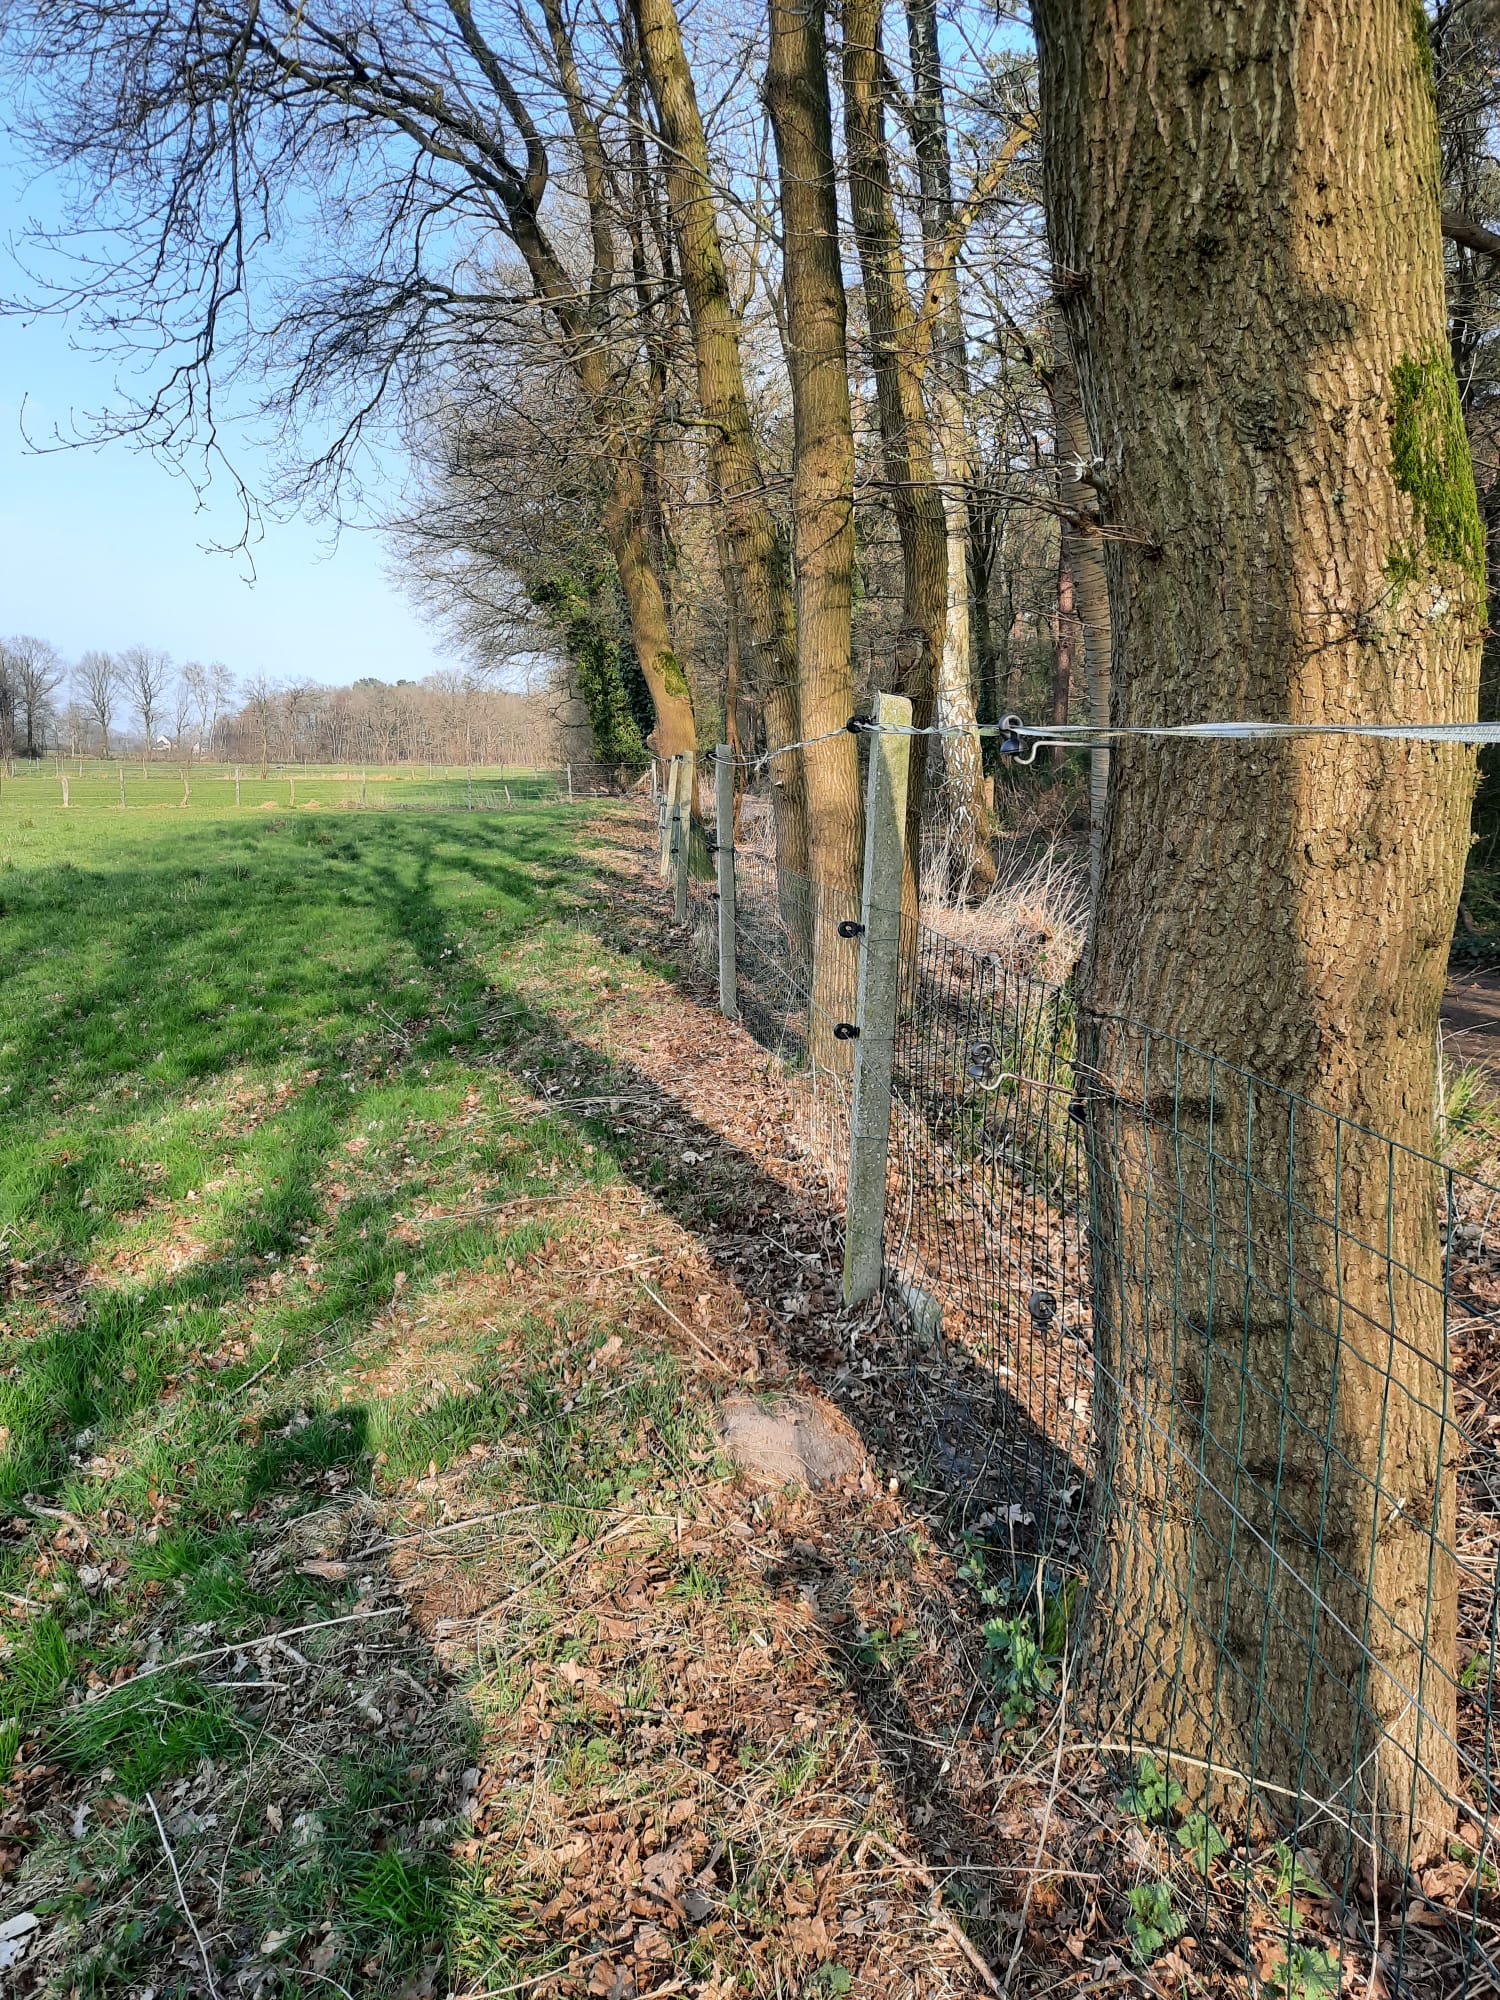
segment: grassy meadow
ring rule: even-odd
[[[505,1985],[559,1962],[527,1899],[454,1851],[472,1805],[478,1711],[422,1649],[397,1643],[385,1504],[473,1463],[465,1504],[518,1496],[544,1558],[636,1484],[692,1509],[673,1484],[703,1444],[665,1358],[642,1353],[609,1383],[580,1371],[611,1334],[609,1318],[564,1288],[542,1306],[512,1281],[564,1226],[560,1197],[605,1198],[621,1181],[602,1129],[537,1104],[562,1039],[534,993],[555,992],[558,1023],[601,979],[578,921],[584,815],[553,799],[498,814],[349,811],[330,788],[243,785],[243,803],[195,773],[188,807],[170,776],[135,772],[123,812],[114,773],[73,778],[66,810],[54,771],[7,782],[0,798],[0,1104],[0,1914],[34,1918],[20,1991],[63,1995],[234,1991],[430,1994],[444,1978]],[[524,953],[531,998],[512,985]]]

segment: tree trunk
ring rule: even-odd
[[[1128,742],[1112,758],[1098,910],[1083,977],[1094,1185],[1098,1456],[1095,1662],[1116,1732],[1184,1754],[1171,1772],[1192,1796],[1245,1803],[1318,1845],[1393,1873],[1442,1849],[1456,1796],[1454,1440],[1448,1429],[1437,1174],[1420,1158],[1434,1147],[1434,1035],[1465,850],[1472,756],[1455,747],[1329,737],[1270,744]],[[1271,0],[1255,13],[1182,0],[1041,0],[1037,9],[1050,235],[1103,497],[1116,718],[1134,725],[1234,718],[1452,721],[1473,715],[1484,598],[1483,542],[1445,332],[1435,124],[1422,13],[1404,0]]]
[[[834,1023],[852,1018],[856,956],[833,928],[857,900],[862,846],[862,805],[855,739],[843,729],[853,711],[852,650],[853,500],[854,453],[846,352],[846,304],[841,271],[823,0],[770,0],[766,97],[778,152],[788,366],[793,404],[794,464],[792,484],[799,721],[804,739],[815,739],[803,753],[808,815],[810,870],[815,889],[812,1040],[815,1059],[847,1069],[850,1044],[831,1039]]]
[[[910,121],[917,166],[927,279],[939,285],[940,309],[933,342],[930,385],[933,449],[946,529],[946,620],[936,679],[936,709],[939,726],[954,733],[941,738],[945,799],[972,886],[982,891],[993,885],[995,870],[990,844],[991,816],[984,798],[982,749],[977,731],[970,621],[968,492],[970,453],[966,414],[970,385],[955,258],[945,253],[955,216],[935,0],[907,0],[908,44],[911,67]]]
[[[558,0],[544,0],[543,8],[564,99],[583,168],[592,250],[591,284],[585,298],[559,259],[538,215],[547,179],[546,147],[518,98],[502,93],[528,150],[525,186],[506,202],[511,234],[533,280],[539,301],[563,335],[564,350],[588,405],[608,477],[601,523],[618,571],[634,644],[657,718],[649,742],[663,758],[696,750],[697,734],[689,687],[673,644],[665,594],[651,555],[643,443],[621,420],[627,387],[616,379],[607,348],[608,320],[616,288],[612,222],[613,204],[603,146],[578,71]]]
[[[697,750],[697,734],[689,687],[674,648],[663,591],[650,558],[641,466],[627,439],[615,440],[611,483],[603,509],[603,525],[619,574],[637,656],[652,699],[657,721],[649,739],[659,756],[667,757]]]
[[[635,0],[641,45],[661,131],[672,222],[693,331],[700,406],[708,434],[710,479],[735,568],[736,631],[744,626],[753,650],[753,686],[765,709],[770,749],[795,742],[803,733],[798,702],[796,621],[789,550],[765,498],[765,484],[752,432],[739,343],[717,219],[716,199],[702,119],[673,0]],[[806,880],[811,872],[806,791],[802,761],[795,755],[772,760],[772,789],[779,875]]]
[[[844,15],[844,97],[850,198],[863,281],[884,468],[902,552],[903,614],[893,667],[882,690],[910,697],[914,727],[926,728],[934,721],[936,689],[948,636],[949,565],[945,513],[934,470],[933,447],[916,359],[915,326],[892,195],[886,140],[880,37],[882,0],[846,0]],[[916,913],[927,739],[913,741],[907,804],[907,876],[902,900]],[[960,798],[951,800],[950,875],[965,885],[984,845]]]
[[[1053,364],[1051,386],[1060,494],[1065,512],[1062,531],[1084,643],[1085,667],[1091,721],[1103,728],[1109,723],[1111,631],[1108,590],[1099,520],[1099,496],[1093,484],[1092,455],[1084,420],[1066,315],[1058,307],[1053,314]],[[1110,753],[1106,744],[1090,751],[1090,900],[1097,900]]]
[[[1051,709],[1051,721],[1055,727],[1062,728],[1068,723],[1071,695],[1074,645],[1076,625],[1073,576],[1070,562],[1067,535],[1059,537],[1057,584],[1057,617]],[[1054,768],[1061,769],[1066,761],[1066,746],[1056,745],[1053,751]]]

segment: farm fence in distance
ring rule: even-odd
[[[1456,1996],[1500,1991],[1500,1600],[1500,1188],[1405,1148],[1149,1027],[1123,1020],[1078,1021],[1068,990],[1016,972],[902,915],[884,1234],[884,1295],[933,1359],[955,1359],[982,1383],[981,1422],[954,1406],[935,1421],[933,1470],[1052,1661],[1075,1735],[1123,1766],[1127,1800],[1172,1855],[1170,1906],[1220,1958],[1229,1989],[1305,1999],[1351,1991]],[[867,906],[733,850],[736,1010],[747,1032],[782,1056],[810,1150],[843,1200],[849,1151],[849,1051]],[[717,890],[664,824],[706,959],[718,935]],[[807,942],[815,930],[848,949],[847,970],[811,980]]]

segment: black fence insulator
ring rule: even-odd
[[[845,1022],[840,1022],[834,1025],[833,1032],[834,1038],[841,1041],[851,1041],[859,1037],[860,1029],[856,1024]]]
[[[840,938],[847,939],[853,939],[865,935],[865,926],[857,920],[843,920],[837,924],[837,933]]]
[[[856,734],[869,731],[873,726],[868,719],[856,715],[850,717],[845,726],[848,732]]]

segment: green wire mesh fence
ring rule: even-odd
[[[1157,1842],[1168,1869],[1148,1917],[1167,1941],[1191,1924],[1214,1993],[1469,1995],[1500,1991],[1500,1767],[1496,1760],[1500,1420],[1500,1188],[1397,1145],[1149,1027],[1115,1018],[1079,1023],[1069,994],[905,918],[885,1247],[887,1302],[937,1347],[964,1354],[987,1384],[982,1411],[939,1423],[933,1458],[1011,1606],[1028,1607],[1033,1648],[1069,1701],[1074,1750],[1118,1761],[1122,1801]],[[738,994],[745,1028],[784,1059],[808,1146],[839,1196],[847,1150],[847,1075],[831,1030],[854,1015],[857,943],[833,944],[853,900],[736,853]],[[712,882],[693,879],[689,917],[707,943],[716,920]]]

